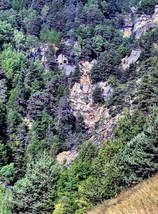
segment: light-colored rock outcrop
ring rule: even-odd
[[[96,121],[97,123],[97,116],[102,113],[103,109],[101,110],[98,105],[94,104],[93,102],[92,95],[94,88],[94,87],[91,83],[89,76],[89,73],[92,68],[94,64],[94,62],[91,63],[87,62],[80,62],[80,70],[82,73],[81,80],[80,78],[80,83],[75,83],[72,89],[71,90],[70,98],[71,102],[71,106],[74,112],[74,114],[76,114],[80,112],[84,118],[85,122],[88,127],[94,128],[95,124]]]
[[[32,123],[32,122],[29,118],[25,117],[24,119],[23,117],[23,120],[30,131],[31,128],[32,129],[33,124]]]
[[[152,18],[153,18],[153,22],[157,25],[158,25],[158,5],[156,5],[155,8],[155,12]]]
[[[72,163],[72,161],[74,161],[78,154],[76,150],[71,150],[73,151],[66,151],[62,152],[57,155],[56,159],[59,164],[64,164],[68,165]]]
[[[134,51],[133,49],[130,55],[131,56],[126,56],[124,59],[123,57],[121,65],[123,69],[124,70],[125,70],[131,66],[129,65],[136,63],[139,58],[141,54],[141,49],[135,49]]]
[[[124,15],[124,23],[125,21],[123,32],[123,37],[131,37],[129,36],[134,35],[136,39],[138,39],[146,32],[150,29],[155,27],[158,26],[158,5],[155,6],[155,11],[153,15],[148,15],[144,14],[140,16],[133,14],[134,15],[128,14]]]
[[[124,16],[124,26],[123,33],[123,37],[127,37],[128,38],[132,35],[133,25],[134,24],[132,19],[132,15],[131,14],[127,14],[125,15]]]
[[[95,61],[91,61],[93,62],[80,62],[79,66],[82,73],[82,75],[79,83],[75,83],[74,85],[70,90],[70,95],[71,107],[73,111],[75,116],[77,116],[79,112],[83,117],[86,125],[89,130],[93,132],[93,137],[92,137],[95,142],[102,142],[100,141],[107,139],[110,135],[111,137],[111,132],[114,125],[118,120],[120,117],[120,115],[118,115],[114,118],[110,118],[109,111],[105,106],[97,104],[94,103],[92,97],[93,92],[96,87],[96,86],[101,88],[103,93],[104,99],[107,101],[110,97],[112,95],[113,91],[110,85],[109,85],[105,82],[101,82],[96,85],[92,85],[90,80],[89,73],[95,63]]]
[[[69,60],[68,59],[65,55],[61,54],[56,58],[56,62],[58,63],[58,67],[59,69],[64,71],[65,75],[68,76],[75,71],[76,67],[77,66],[69,64]]]
[[[57,57],[56,61],[59,65],[68,64],[68,59],[65,55],[61,54]]]
[[[46,56],[49,49],[49,45],[44,43],[40,44],[39,46],[32,48],[31,52],[31,56],[34,60],[38,60],[37,59],[41,61],[42,65],[44,66],[46,71],[49,70],[48,61]]]
[[[139,17],[135,19],[134,27],[133,30],[133,34],[134,34],[136,39],[138,39],[146,32],[150,29],[157,26],[155,24],[153,21],[152,17],[150,15],[146,15],[144,14]]]
[[[60,65],[58,67],[59,69],[64,71],[65,75],[68,76],[75,71],[76,67],[75,65],[65,64]]]
[[[105,101],[106,102],[108,102],[113,93],[113,90],[110,85],[105,86],[104,83],[100,82],[102,83],[98,84],[101,89],[102,87],[102,94]]]

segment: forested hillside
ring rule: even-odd
[[[152,176],[158,172],[158,0],[29,0],[0,0],[0,214],[83,214],[104,200],[113,198],[124,189],[132,186]]]
[[[151,214],[151,213],[156,214],[158,213],[157,205],[158,189],[158,183],[157,185],[158,180],[157,175],[149,179],[142,182],[134,187],[124,191],[115,198],[106,201],[100,206],[99,206],[91,211],[87,212],[87,214],[122,214],[124,213],[129,214],[133,213],[138,214],[142,213]]]

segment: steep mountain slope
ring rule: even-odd
[[[82,214],[104,200],[114,197],[125,188],[132,186],[154,175],[158,170],[158,130],[158,28],[158,0],[144,0],[140,1],[132,0],[71,0],[0,0],[0,7],[0,141],[0,183],[1,187],[0,198],[4,202],[0,207],[0,213],[25,214]]]
[[[112,201],[105,201],[105,203],[100,207],[96,208],[96,210],[91,211],[86,214],[122,214],[124,213],[129,214],[140,213],[145,214],[143,213],[151,214],[149,213],[157,214],[158,212],[158,179],[157,175],[152,178],[145,181],[131,189],[123,192],[117,197],[116,198],[111,200]]]

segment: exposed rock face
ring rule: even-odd
[[[75,161],[75,157],[76,158],[78,154],[77,151],[73,150],[71,151],[65,151],[58,154],[56,159],[59,164],[63,164],[70,165],[71,164],[74,159]]]
[[[92,85],[89,77],[89,73],[95,63],[95,61],[90,62],[86,61],[87,62],[80,62],[79,66],[81,71],[83,75],[82,75],[79,83],[75,83],[71,90],[70,91],[70,95],[71,107],[76,117],[79,112],[83,117],[85,123],[88,129],[94,133],[93,138],[94,141],[100,142],[103,140],[107,139],[111,134],[112,129],[114,124],[118,121],[120,115],[117,115],[117,117],[111,119],[109,113],[109,111],[105,106],[97,104],[94,103],[92,97],[93,92],[96,87],[96,85],[93,85]],[[110,97],[111,96],[113,91],[110,85],[109,84],[108,86],[106,82],[101,82],[97,84],[98,85],[97,86],[101,88],[103,92],[104,99],[107,101]]]
[[[48,45],[45,45],[40,47],[41,55],[41,62],[46,68],[47,66],[47,61],[46,54],[49,48],[48,49]]]
[[[68,64],[68,60],[67,57],[62,54],[61,54],[57,57],[56,61],[59,65]]]
[[[155,13],[152,15],[148,15],[144,14],[140,16],[139,16],[135,14],[131,15],[132,14],[126,14],[124,17],[124,21],[125,23],[123,31],[123,36],[126,37],[131,37],[129,36],[134,35],[136,39],[138,39],[146,32],[150,29],[155,27],[158,26],[158,5],[156,5],[155,8]]]
[[[133,31],[134,34],[136,39],[138,39],[146,32],[151,28],[155,27],[155,23],[153,21],[152,17],[149,15],[143,15],[138,18],[136,18],[134,26]]]
[[[129,57],[127,55],[126,57],[122,59],[122,64],[121,64],[123,69],[125,70],[130,67],[130,65],[135,63],[139,59],[141,52],[141,50],[139,49],[135,49],[134,51],[133,49]]]
[[[132,19],[132,15],[130,14],[126,14],[124,17],[124,26],[123,33],[123,37],[128,37],[129,38],[132,34],[133,26],[134,24]]]
[[[94,127],[96,120],[96,113],[98,116],[98,105],[94,104],[93,103],[92,97],[93,89],[93,85],[92,85],[89,77],[89,73],[92,68],[94,64],[92,61],[92,63],[86,62],[81,62],[80,65],[80,69],[83,75],[82,76],[80,80],[80,83],[75,83],[72,89],[71,90],[70,98],[71,100],[71,106],[75,114],[79,113],[80,112],[84,118],[85,122],[88,127]]]
[[[24,118],[23,119],[23,120],[26,124],[29,130],[31,130],[33,125],[31,119],[30,119],[26,117]]]
[[[57,57],[56,62],[58,63],[58,67],[59,69],[64,71],[65,75],[68,76],[75,71],[76,66],[74,65],[69,64],[68,58],[62,54],[61,54]]]
[[[55,60],[57,60],[56,53],[57,52],[59,48],[57,46],[53,45],[49,46],[51,45],[44,43],[40,43],[42,44],[37,44],[36,46],[31,49],[30,58],[32,58],[34,60],[40,60],[45,69],[45,71],[49,71],[50,69],[54,69],[54,67],[58,68],[58,62]],[[53,52],[52,50],[53,48]]]
[[[76,41],[74,44],[73,50],[73,54],[77,56],[80,56],[81,54],[81,45]]]
[[[59,69],[64,71],[65,75],[68,76],[75,71],[76,66],[75,65],[63,64],[64,65],[59,65]]]
[[[51,58],[51,62],[57,65],[60,70],[64,70],[63,71],[67,77],[68,76],[73,72],[75,71],[76,66],[74,65],[69,64],[69,61],[68,58],[63,54],[58,55],[57,57],[55,52],[59,49],[58,48],[54,46],[54,54]],[[48,56],[49,48],[48,44],[42,44],[38,47],[36,47],[32,48],[31,53],[31,57],[35,60],[37,59],[41,61],[41,62],[45,68],[46,71],[48,71],[50,66],[48,60]]]
[[[31,52],[31,56],[34,60],[39,59],[46,69],[47,67],[48,69],[47,63],[47,59],[46,55],[49,49],[48,44],[42,44],[38,47],[36,47],[32,48]]]
[[[153,21],[157,26],[158,24],[158,5],[156,5],[155,8],[155,12],[153,16]]]
[[[104,83],[100,83],[99,86],[101,89],[102,87],[102,94],[105,101],[106,102],[108,102],[113,93],[113,90],[110,85],[107,85],[105,88]]]

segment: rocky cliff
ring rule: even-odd
[[[113,88],[106,82],[101,82],[97,84],[92,84],[89,75],[92,68],[96,62],[95,60],[90,62],[86,61],[82,61],[79,63],[79,67],[82,74],[79,83],[75,83],[73,87],[70,90],[70,95],[71,107],[76,117],[79,112],[83,117],[85,123],[87,127],[93,134],[93,139],[97,139],[98,142],[107,139],[111,134],[112,129],[121,117],[121,113],[112,118],[109,114],[109,109],[104,105],[95,104],[92,97],[93,92],[97,86],[101,89],[105,100],[113,94]],[[128,37],[133,36],[138,39],[146,32],[150,29],[158,26],[158,4],[155,8],[155,12],[152,16],[143,14],[144,15],[139,16],[135,14],[135,10],[133,8],[133,13],[125,16],[125,27],[123,33],[124,37]],[[123,70],[129,69],[130,65],[136,63],[139,59],[142,51],[139,47],[132,50],[130,54],[124,58],[122,60],[121,66]]]
[[[128,14],[127,13],[124,17],[124,23],[123,36],[125,37],[129,37],[133,35],[136,38],[134,39],[139,39],[142,35],[150,29],[155,27],[158,26],[158,5],[155,6],[155,11],[153,15],[145,15],[147,14],[137,15],[134,10],[133,12],[131,9],[132,13]]]
[[[73,44],[70,39],[62,42],[64,46],[70,49],[67,53],[60,50],[56,47],[54,47],[55,52],[52,61],[53,63],[58,65],[59,70],[63,71],[68,78],[75,70],[78,63],[81,74],[82,74],[80,80],[73,85],[73,87],[70,87],[70,96],[69,94],[70,103],[74,116],[77,117],[80,113],[84,119],[85,126],[93,136],[93,139],[95,139],[99,142],[108,138],[111,134],[112,129],[122,115],[120,114],[112,118],[109,113],[109,109],[104,105],[94,103],[92,95],[96,87],[98,87],[101,89],[105,102],[108,100],[113,93],[113,89],[111,85],[106,82],[100,82],[96,84],[92,84],[89,76],[92,68],[97,62],[95,58],[91,61],[80,60],[77,64],[71,62],[70,57],[76,54],[74,51],[76,47],[81,50],[81,46],[76,42],[73,41]],[[146,32],[150,29],[158,26],[158,5],[155,6],[155,11],[153,15],[145,15],[147,14],[139,15],[137,13],[137,8],[131,8],[131,13],[125,14],[123,15],[124,21],[123,33],[123,37],[132,37],[138,39]],[[138,48],[133,49],[130,54],[123,58],[119,67],[124,70],[129,69],[130,65],[135,63],[138,61],[142,51],[140,47],[136,47]],[[49,66],[47,60],[48,45],[41,45],[41,46],[32,50],[32,54],[34,58],[40,58],[41,62],[44,66],[46,70],[49,70]],[[77,52],[78,56],[80,56],[80,52]],[[59,51],[59,54],[55,54]]]
[[[112,87],[105,82],[101,82],[97,84],[93,85],[92,84],[90,80],[89,74],[91,70],[95,63],[95,59],[94,61],[90,62],[87,61],[79,63],[80,70],[82,74],[81,78],[79,83],[75,83],[73,87],[70,90],[70,95],[71,107],[76,117],[79,112],[83,117],[85,123],[87,127],[93,134],[93,139],[97,138],[98,142],[108,138],[113,126],[118,120],[120,116],[121,115],[117,115],[117,116],[113,118],[109,115],[109,111],[108,108],[103,105],[95,104],[92,97],[93,92],[97,86],[98,87],[101,88],[104,99],[107,100],[112,95],[113,91]]]

